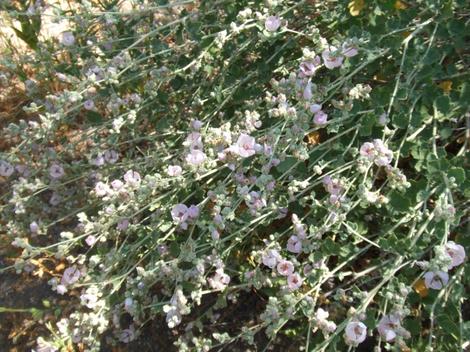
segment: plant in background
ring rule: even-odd
[[[352,2],[348,4],[304,1],[134,1],[85,1],[65,7],[53,4],[39,7],[34,16],[52,16],[53,21],[68,20],[69,28],[53,37],[40,39],[25,56],[5,55],[0,62],[4,76],[23,81],[28,100],[19,119],[2,128],[7,143],[1,155],[2,210],[0,228],[18,250],[10,266],[2,269],[37,274],[44,260],[62,265],[48,271],[50,288],[69,300],[71,306],[49,325],[52,335],[39,338],[36,351],[77,350],[97,351],[105,345],[129,344],[142,337],[149,322],[164,318],[161,328],[174,330],[173,342],[181,352],[279,346],[287,339],[296,348],[309,351],[344,350],[363,345],[366,349],[456,351],[464,348],[469,335],[467,319],[460,312],[458,323],[448,324],[465,305],[468,194],[467,159],[470,90],[465,78],[468,70],[466,45],[469,7],[462,1],[419,1],[414,4],[391,1]],[[223,317],[246,296],[258,298],[261,303],[229,327]],[[3,5],[13,20],[19,10]]]

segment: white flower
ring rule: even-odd
[[[274,32],[278,30],[281,25],[281,19],[277,16],[269,16],[265,21],[265,29],[270,32]]]
[[[426,287],[433,289],[438,290],[442,289],[448,283],[449,277],[448,273],[441,271],[438,271],[434,272],[428,272],[424,274],[424,278]]]
[[[445,249],[452,261],[448,268],[449,269],[451,269],[463,263],[465,259],[466,255],[464,247],[452,241],[448,241],[445,246]]]
[[[31,222],[29,228],[30,226],[30,232],[33,234],[38,234],[39,232],[39,226],[36,221],[32,221],[34,222]]]
[[[384,340],[388,342],[394,340],[397,335],[397,331],[400,327],[400,320],[398,315],[394,314],[389,314],[391,315],[386,315],[382,317],[379,323],[377,328],[379,333]]]
[[[355,345],[362,343],[366,338],[367,332],[367,327],[362,322],[354,321],[348,323],[345,329],[346,342],[350,344]]]
[[[110,193],[111,191],[108,185],[100,181],[96,183],[95,188],[95,194],[99,197],[103,197]]]

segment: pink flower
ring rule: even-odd
[[[350,344],[355,345],[362,343],[366,338],[367,332],[367,327],[362,322],[354,321],[348,323],[345,329],[346,342]]]
[[[49,169],[49,173],[51,178],[56,179],[58,179],[64,176],[64,170],[61,166],[57,164],[53,164]]]
[[[449,277],[448,273],[441,271],[438,271],[434,272],[426,272],[424,275],[424,279],[426,287],[436,290],[439,290],[443,288],[448,283]]]
[[[206,159],[206,154],[201,151],[196,149],[192,149],[188,155],[187,153],[186,160],[188,163],[189,164],[197,166],[198,165],[202,164]]]
[[[295,290],[297,289],[302,285],[303,281],[299,274],[295,273],[291,274],[290,274],[287,279],[288,286],[290,290]]]
[[[449,269],[451,269],[457,266],[458,266],[464,262],[466,255],[464,247],[452,241],[448,241],[445,246],[445,249],[452,261],[448,268]]]
[[[81,274],[80,270],[75,266],[74,266],[66,268],[61,279],[61,284],[66,285],[64,286],[70,285],[78,281],[81,275]]]
[[[185,223],[188,218],[189,214],[188,213],[188,208],[186,205],[182,204],[178,204],[173,207],[171,213],[174,223],[180,224]]]
[[[127,184],[128,184],[131,186],[137,186],[139,185],[141,181],[141,177],[139,173],[137,171],[129,170],[124,175],[124,177],[123,177]]]
[[[279,274],[283,276],[287,276],[291,275],[294,271],[294,268],[293,263],[287,260],[281,260],[277,265],[277,270]]]
[[[301,240],[297,237],[298,236],[292,235],[289,239],[287,243],[287,250],[292,253],[300,253],[302,250],[302,244]]]
[[[316,113],[315,112],[314,118],[313,120],[316,125],[324,125],[327,121],[328,115],[321,110]]]
[[[394,340],[397,335],[397,331],[400,327],[400,320],[398,315],[394,314],[389,314],[391,315],[386,315],[382,317],[379,323],[377,328],[379,333],[384,340],[388,342]]]
[[[256,153],[255,146],[255,138],[243,133],[242,132],[239,137],[236,144],[230,147],[230,150],[234,153],[244,158],[249,157],[255,154]]]
[[[0,160],[0,176],[7,177],[11,176],[14,172],[14,167],[6,161]]]
[[[266,251],[265,251],[262,256],[262,260],[263,264],[272,269],[276,266],[277,262],[281,259],[281,257],[277,250],[271,249]]]
[[[341,66],[343,62],[344,57],[338,54],[337,52],[337,48],[333,46],[330,46],[329,49],[324,50],[322,54],[323,61],[325,65],[328,69],[332,69]]]
[[[176,165],[169,165],[167,169],[167,173],[168,175],[173,177],[180,176],[182,173],[182,168],[180,166]]]
[[[274,32],[278,30],[281,25],[281,19],[277,16],[269,16],[265,21],[265,29],[270,32]]]

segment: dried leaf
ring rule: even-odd
[[[452,89],[452,81],[448,81],[442,81],[439,85],[439,87],[445,92],[443,93],[449,94]]]
[[[308,133],[306,136],[307,141],[305,142],[309,145],[313,145],[312,146],[319,144],[321,142],[320,133],[319,131],[315,131]]]
[[[348,5],[349,11],[352,16],[358,16],[363,9],[365,5],[365,4],[364,0],[352,0]]]
[[[394,4],[394,8],[397,10],[405,10],[408,6],[406,4],[399,0],[397,0]]]
[[[423,279],[419,279],[414,285],[413,287],[416,292],[423,298],[427,296],[428,296],[429,291],[428,290]]]

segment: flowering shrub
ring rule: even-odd
[[[468,345],[470,326],[463,308],[468,274],[466,263],[469,182],[467,159],[470,89],[468,82],[468,4],[464,1],[352,1],[349,5],[336,2],[270,0],[265,2],[233,1],[134,1],[82,1],[65,8],[37,1],[2,4],[19,36],[31,47],[27,53],[8,52],[1,58],[1,82],[6,87],[14,80],[23,82],[27,98],[17,119],[4,126],[0,168],[2,195],[1,231],[18,251],[11,265],[2,269],[35,274],[42,262],[62,263],[60,270],[48,270],[50,289],[70,302],[68,309],[58,309],[57,320],[48,324],[52,334],[38,338],[36,351],[80,350],[97,351],[104,346],[133,343],[151,320],[165,317],[165,329],[174,329],[174,344],[180,352],[277,347],[286,338],[299,351],[345,350],[364,345],[363,350],[464,350]],[[250,319],[238,321],[228,330],[220,316],[244,294],[259,297],[260,303]],[[49,16],[54,21],[66,21],[66,30],[53,37],[40,37],[41,20]]]

